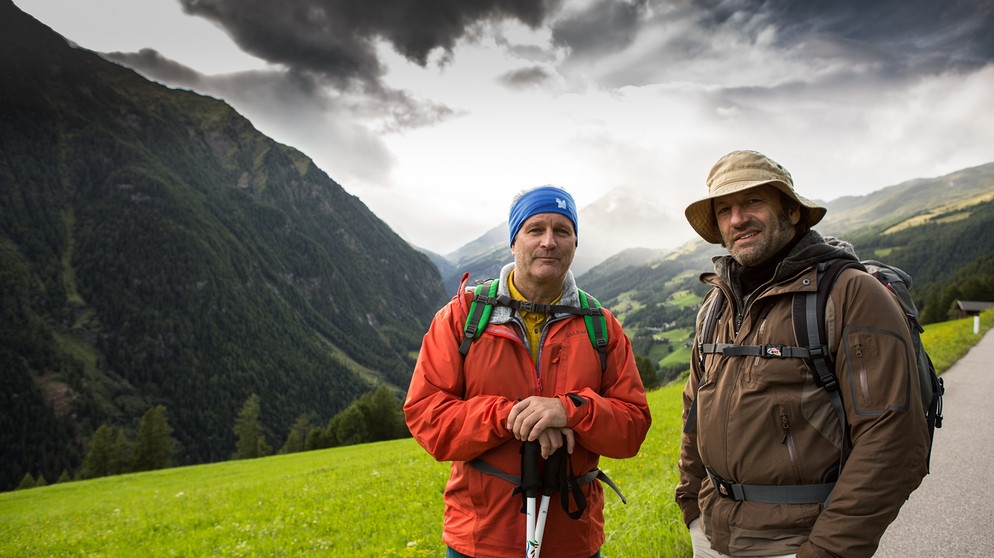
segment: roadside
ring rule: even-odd
[[[902,508],[899,516],[884,535],[875,558],[936,557],[988,557],[994,555],[994,433],[994,328],[986,333],[981,341],[943,375],[945,386],[943,427],[936,431],[931,458],[931,472]]]

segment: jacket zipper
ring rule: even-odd
[[[865,363],[863,357],[862,345],[858,342],[854,347],[854,356],[856,357],[858,365],[857,364],[858,375],[860,383],[861,394],[863,398],[864,402],[868,402],[870,397],[869,392],[868,381]]]
[[[544,345],[544,340],[547,333],[548,319],[546,319],[542,327],[542,332],[538,340],[539,348],[538,346],[537,356],[535,364],[536,396],[542,396],[543,392],[543,381],[540,366]]]
[[[745,303],[743,309],[736,314],[735,319],[735,326],[734,330],[736,339],[745,316],[748,312],[754,301],[761,298],[771,289],[775,286],[790,281],[803,274],[803,271],[799,272],[792,276],[775,281],[783,262],[777,265],[772,278],[762,285],[756,288],[753,292],[753,296],[746,295]]]
[[[543,380],[540,368],[540,363],[542,359],[542,355],[544,348],[544,342],[547,336],[550,325],[554,322],[565,318],[559,317],[555,317],[550,314],[547,317],[542,326],[542,331],[538,341],[539,346],[537,354],[537,359],[535,363],[536,391],[536,396],[542,396],[544,392]],[[524,329],[524,323],[520,322],[522,329]]]
[[[779,413],[783,435],[781,439],[781,444],[785,445],[791,462],[795,477],[799,481],[800,478],[798,457],[795,443],[790,429],[790,425],[786,410],[783,405],[779,405]]]

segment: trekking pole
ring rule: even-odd
[[[540,445],[538,441],[527,441],[522,444],[521,453],[522,457],[521,474],[521,484],[520,488],[524,493],[526,508],[526,556],[533,556],[537,549],[538,544],[535,539],[536,501],[537,493],[541,482],[539,474]]]
[[[541,484],[542,497],[536,523],[534,538],[535,542],[533,555],[529,554],[529,558],[538,558],[540,554],[551,496],[559,489],[559,479],[563,457],[565,450],[565,440],[564,445],[555,451],[547,460]]]

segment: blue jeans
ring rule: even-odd
[[[445,558],[472,558],[472,557],[459,553],[451,548],[447,547]],[[600,551],[594,554],[591,558],[600,558]]]

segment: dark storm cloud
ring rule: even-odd
[[[548,71],[539,66],[534,66],[508,72],[498,77],[498,81],[504,85],[513,89],[521,89],[533,86],[540,86],[550,80],[552,76]]]
[[[692,79],[701,71],[697,61],[707,61],[710,68],[721,67],[722,61],[737,60],[744,51],[758,47],[784,55],[782,61],[809,64],[811,68],[850,67],[856,74],[871,65],[879,78],[904,78],[980,67],[994,60],[994,3],[987,0],[886,0],[870,2],[857,0],[596,0],[576,8],[567,7],[551,24],[553,43],[567,53],[559,71],[586,70],[585,65],[612,55],[621,55],[599,69],[600,84],[608,88]]]
[[[630,45],[638,31],[641,16],[649,4],[647,0],[637,0],[633,2],[627,2],[615,0],[599,0],[584,10],[567,13],[555,23],[553,30],[553,42],[559,46],[568,46],[572,55],[580,57],[608,54],[621,50]]]
[[[189,87],[193,87],[199,84],[202,76],[194,69],[162,56],[158,51],[150,48],[145,48],[135,53],[114,52],[102,53],[103,57],[110,59],[137,70],[144,74],[164,83],[180,84]]]
[[[218,76],[203,75],[191,68],[163,56],[155,50],[145,48],[136,53],[110,52],[101,55],[132,68],[151,79],[174,86],[186,87],[234,101],[241,106],[261,108],[256,113],[286,113],[284,108],[290,106],[301,112],[315,114],[334,112],[345,113],[370,118],[378,122],[378,131],[392,131],[429,126],[457,115],[455,111],[443,105],[415,98],[405,91],[382,89],[375,95],[334,95],[323,89],[323,78],[315,74],[294,69],[278,70],[257,70]]]
[[[426,65],[430,54],[437,49],[443,50],[443,58],[451,56],[458,40],[471,33],[473,27],[491,21],[515,19],[531,27],[539,26],[549,13],[556,10],[561,0],[429,0],[425,1],[397,0],[358,1],[350,0],[293,0],[276,2],[269,0],[179,0],[187,13],[207,18],[222,27],[244,51],[271,62],[281,64],[299,71],[318,73],[341,88],[358,85],[369,92],[379,91],[384,68],[376,53],[377,41],[386,41],[402,56],[422,66]]]
[[[990,32],[994,27],[994,4],[988,0],[892,0],[881,2],[868,2],[864,0],[825,0],[800,2],[792,0],[721,0],[708,2],[702,23],[706,30],[742,21],[742,14],[758,15],[776,28],[779,43],[784,46],[801,43],[812,37],[831,37],[837,40],[872,46],[900,63],[914,65],[920,60],[957,65],[982,65],[994,59],[994,41]]]

